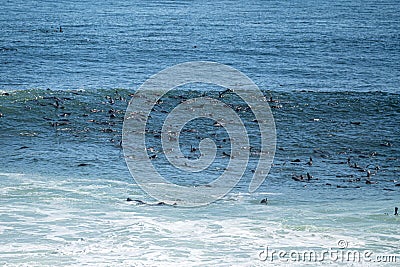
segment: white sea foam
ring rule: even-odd
[[[329,206],[325,208],[331,212],[321,216],[319,209],[302,209],[301,203],[293,206],[291,198],[285,194],[273,192],[263,192],[259,194],[234,193],[209,206],[193,209],[186,209],[164,206],[131,205],[125,199],[129,192],[136,192],[138,199],[145,197],[137,187],[121,181],[102,181],[95,178],[59,180],[55,177],[16,175],[20,179],[13,184],[8,183],[6,198],[0,199],[4,203],[0,208],[2,216],[0,227],[0,253],[6,256],[1,261],[14,264],[79,266],[85,264],[102,266],[131,264],[135,266],[168,266],[229,265],[252,266],[262,265],[257,255],[267,246],[271,249],[286,250],[324,249],[337,246],[338,240],[346,240],[351,248],[363,248],[372,244],[381,244],[382,240],[388,240],[389,236],[383,232],[371,233],[364,233],[369,224],[361,226],[358,231],[355,227],[339,231],[328,226],[335,216],[340,215],[351,224],[355,219],[369,223],[359,216],[354,218],[352,209]],[[392,234],[386,244],[387,248],[396,249],[396,241],[400,238],[398,234]],[[258,201],[266,196],[270,199],[268,205],[260,205]],[[311,221],[306,218],[321,217],[318,221]],[[381,219],[370,218],[372,224]],[[387,216],[388,220],[394,220],[393,216]]]

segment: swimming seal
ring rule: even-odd
[[[161,201],[162,202],[151,203],[147,203],[141,200],[137,199],[132,199],[128,197],[126,200],[128,202],[133,202],[137,204],[135,205],[142,205],[155,206],[159,206],[170,205],[166,203]],[[174,203],[173,202],[172,206],[176,206],[178,204]]]

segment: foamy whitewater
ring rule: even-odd
[[[75,1],[42,2],[26,1],[4,3],[0,15],[0,231],[0,265],[11,266],[283,266],[303,265],[397,266],[400,261],[399,216],[394,216],[394,207],[400,207],[400,90],[399,2],[388,1],[297,1],[197,2],[153,1],[149,2],[123,1],[118,3]],[[216,98],[233,108],[244,122],[250,137],[251,152],[248,166],[242,179],[225,197],[209,205],[193,208],[164,205],[142,205],[128,198],[156,204],[136,183],[126,165],[121,143],[123,121],[128,102],[140,84],[157,72],[178,63],[196,60],[216,61],[239,69],[260,87],[273,113],[277,134],[277,149],[270,175],[255,193],[249,193],[248,186],[259,157],[260,137],[254,115],[244,102],[231,92],[219,96],[224,89],[206,85],[195,88],[177,88],[166,95],[151,113],[146,142],[157,156],[152,162],[171,182],[187,186],[205,185],[221,174],[229,159],[229,137],[223,127],[214,127],[214,121],[205,119],[191,121],[180,135],[182,152],[189,157],[197,157],[199,153],[190,151],[204,138],[212,138],[218,147],[215,162],[204,172],[194,174],[178,172],[163,155],[160,139],[162,123],[169,112],[183,100],[204,96]],[[259,203],[267,197],[267,204]]]

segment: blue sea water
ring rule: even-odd
[[[393,215],[395,205],[400,207],[400,131],[400,5],[396,0],[368,1],[147,1],[39,1],[2,1],[0,18],[0,264],[7,266],[82,266],[280,266],[297,262],[261,261],[258,255],[268,246],[270,250],[296,251],[337,249],[339,239],[348,242],[345,250],[372,251],[372,256],[400,254],[399,216]],[[278,102],[270,102],[277,130],[277,149],[273,165],[267,179],[255,193],[248,193],[248,185],[257,160],[258,136],[251,140],[254,150],[243,178],[227,196],[209,205],[191,209],[169,206],[136,205],[126,201],[127,197],[154,202],[135,182],[128,170],[120,144],[125,110],[132,94],[149,76],[178,63],[197,60],[215,61],[239,69],[258,85],[267,99],[271,97]],[[218,98],[220,89],[203,87],[197,90],[176,89],[163,98],[163,102],[153,111],[148,142],[155,150],[154,165],[167,173],[172,182],[193,186],[206,183],[221,172],[219,165],[226,166],[228,149],[223,129],[212,127],[213,121],[193,121],[190,126],[198,131],[182,133],[182,151],[190,156],[190,145],[197,147],[200,139],[216,132],[218,149],[215,168],[196,175],[176,173],[164,158],[157,135],[167,112],[182,100],[202,96]],[[220,99],[238,110],[250,133],[258,133],[254,117],[232,92]],[[382,266],[382,262],[325,262],[301,262],[297,264],[327,265]],[[314,177],[309,181],[298,182],[291,178],[308,173]],[[268,197],[268,205],[261,205],[259,200]],[[371,184],[367,184],[367,171],[371,171]],[[314,164],[307,164],[311,156]]]
[[[103,1],[3,1],[0,18],[0,48],[0,88],[13,89],[49,88],[53,89],[102,88],[135,88],[151,75],[174,64],[188,61],[203,60],[214,61],[230,65],[244,72],[261,87],[276,90],[296,90],[300,89],[349,91],[397,91],[399,82],[399,20],[400,6],[397,1],[361,1],[354,1],[220,1],[216,3],[205,1],[122,1],[115,3]],[[63,32],[56,32],[61,25]]]

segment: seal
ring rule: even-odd
[[[292,176],[292,179],[296,181],[304,181],[304,179],[303,175],[299,175],[301,176]]]
[[[159,206],[170,205],[166,203],[161,201],[162,202],[151,203],[147,203],[141,200],[137,199],[132,199],[128,197],[126,200],[128,202],[133,202],[137,205],[142,205],[155,206]],[[176,206],[178,204],[174,203],[173,202],[172,206]]]

